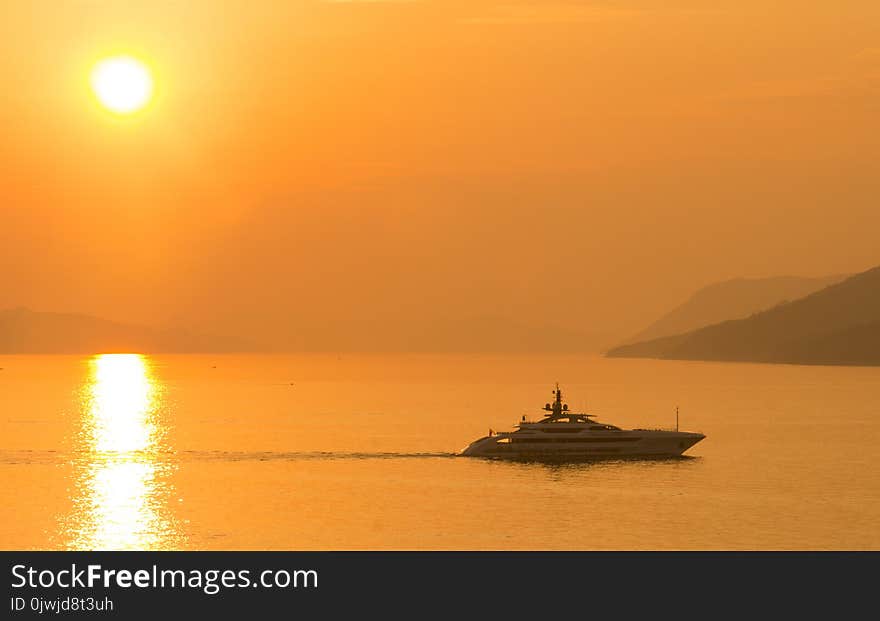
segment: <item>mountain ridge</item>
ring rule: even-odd
[[[834,275],[822,277],[777,276],[766,278],[735,278],[709,284],[697,290],[686,300],[659,318],[644,329],[620,344],[631,344],[686,332],[731,319],[739,319],[788,301],[801,298],[825,287],[845,279],[849,275]]]
[[[880,267],[874,267],[794,301],[784,303],[744,318],[725,321],[681,334],[616,347],[605,354],[610,357],[641,357],[667,359],[850,365],[880,365]]]
[[[15,354],[70,354],[119,352],[184,353],[234,351],[248,351],[251,346],[240,339],[221,339],[217,337],[180,330],[153,328],[139,325],[129,324],[78,313],[50,312],[36,311],[23,307],[0,310],[0,353]]]

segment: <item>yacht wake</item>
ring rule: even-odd
[[[235,451],[181,451],[177,454],[183,459],[221,461],[296,461],[313,460],[317,461],[338,460],[379,460],[402,459],[431,459],[456,457],[457,453],[445,452],[347,452],[325,451],[292,452],[266,451],[247,452]]]

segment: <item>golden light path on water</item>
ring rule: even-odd
[[[171,465],[163,460],[164,444],[162,385],[153,377],[148,358],[137,354],[103,354],[89,360],[89,378],[83,392],[83,406],[77,450],[78,454],[74,508],[67,530],[67,547],[74,549],[101,550],[143,550],[175,548],[179,543],[168,507],[170,485],[167,480]]]

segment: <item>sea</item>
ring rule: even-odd
[[[15,550],[842,550],[880,549],[880,368],[609,359],[594,355],[423,355],[419,354],[153,355],[124,353],[87,356],[0,356],[0,549]],[[509,431],[522,417],[537,418],[558,381],[569,406],[621,427],[662,428],[679,428],[707,435],[682,458],[663,460],[612,460],[583,463],[511,463],[458,456],[468,443],[492,430]]]

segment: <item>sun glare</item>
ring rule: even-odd
[[[99,102],[107,109],[118,114],[131,114],[143,108],[150,100],[153,90],[153,82],[149,71],[145,64],[138,60],[129,56],[118,56],[102,60],[96,64],[91,73],[91,86]]]

